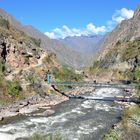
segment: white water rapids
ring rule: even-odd
[[[49,133],[53,134],[58,132],[59,133],[63,136],[69,140],[98,140],[102,139],[102,135],[115,123],[118,122],[121,116],[122,111],[122,107],[120,105],[116,105],[112,102],[103,101],[85,100],[75,99],[71,99],[71,100],[61,104],[53,108],[57,111],[56,112],[55,114],[49,117],[38,117],[34,116],[34,117],[29,115],[28,117],[18,120],[14,121],[10,124],[0,125],[0,140],[14,140],[18,138],[27,137],[31,136],[35,133],[45,135]],[[94,93],[90,93],[83,96],[90,97],[99,97],[97,98],[111,97],[123,95],[122,91],[118,89],[108,88],[101,88],[103,89],[99,89]]]

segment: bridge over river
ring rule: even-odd
[[[54,90],[65,96],[70,98],[81,99],[91,100],[104,101],[108,101],[115,102],[113,101],[125,102],[129,102],[140,103],[140,99],[136,98],[128,97],[127,95],[127,98],[122,96],[123,97],[105,97],[107,98],[100,97],[102,98],[96,97],[89,97],[81,95],[77,95],[67,94],[64,92],[63,92],[56,88],[56,87],[60,86],[75,87],[82,87],[89,88],[87,87],[102,88],[111,88],[124,89],[122,90],[127,91],[127,89],[131,90],[135,89],[136,85],[137,84],[130,84],[114,83],[97,83],[96,81],[92,82],[93,81],[89,82],[55,82],[52,80],[52,76],[50,75],[48,75],[47,78],[48,84],[53,85],[51,86],[55,89]]]

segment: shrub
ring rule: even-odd
[[[6,88],[6,95],[9,95],[13,97],[18,96],[19,96],[22,90],[22,89],[18,81],[13,82],[11,81],[7,81]]]
[[[140,81],[140,70],[135,70],[133,71],[127,70],[124,74],[128,79],[129,80],[133,81],[138,82]]]
[[[122,60],[124,61],[128,61],[130,59],[137,58],[135,57],[139,56],[140,42],[139,40],[134,40],[136,41],[129,42],[128,44],[122,53]]]
[[[0,17],[0,26],[6,29],[9,29],[9,24],[8,20],[6,20]]]
[[[41,39],[37,39],[32,37],[30,37],[33,42],[35,45],[40,47],[41,43]]]
[[[82,75],[78,74],[76,74],[73,70],[68,68],[65,66],[64,66],[60,69],[59,69],[55,67],[52,69],[52,73],[57,81],[63,81],[61,82],[65,81],[70,82],[75,82],[82,81]]]
[[[31,74],[29,74],[26,79],[26,80],[32,84],[34,84],[36,80],[34,76]]]
[[[0,75],[4,75],[3,74],[5,70],[5,64],[3,60],[1,58],[0,60]]]

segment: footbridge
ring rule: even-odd
[[[61,94],[61,95],[65,96],[69,98],[78,99],[90,100],[101,101],[121,102],[127,102],[131,103],[132,102],[138,104],[140,104],[140,99],[138,98],[134,98],[127,96],[126,98],[125,96],[119,97],[99,97],[101,98],[97,97],[87,97],[83,95],[79,95],[67,94],[64,92],[59,90],[58,88],[59,86],[76,87],[85,87],[89,88],[87,87],[102,88],[111,88],[124,89],[128,89],[132,90],[135,89],[136,85],[137,84],[130,84],[114,83],[98,83],[94,81],[95,82],[90,81],[92,82],[56,82],[52,81],[51,77],[48,77],[48,84],[50,84],[54,90]],[[123,90],[126,91],[128,90]]]
[[[88,82],[89,81],[85,82],[67,82],[69,81],[61,82],[57,82],[53,81],[52,76],[53,75],[48,74],[47,78],[48,84],[58,86],[67,86],[71,87],[75,86],[82,87],[88,87],[103,88],[112,88],[127,89],[135,89],[136,85],[137,84],[128,84],[118,83],[120,82],[116,83],[97,83],[96,81],[92,81]]]
[[[75,86],[84,87],[88,87],[103,88],[111,88],[126,89],[135,89],[136,85],[134,84],[127,84],[113,83],[102,83],[88,82],[53,82],[49,83],[49,84],[57,86]]]

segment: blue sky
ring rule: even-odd
[[[133,14],[131,10],[135,10],[137,6],[140,1],[138,0],[0,0],[0,8],[2,8],[14,16],[20,21],[24,24],[26,25],[30,24],[34,26],[51,37],[63,37],[63,38],[69,35],[73,35],[72,36],[77,34],[77,36],[83,34],[83,35],[90,34],[102,34],[111,30],[117,24],[122,20],[128,18],[130,18]]]

